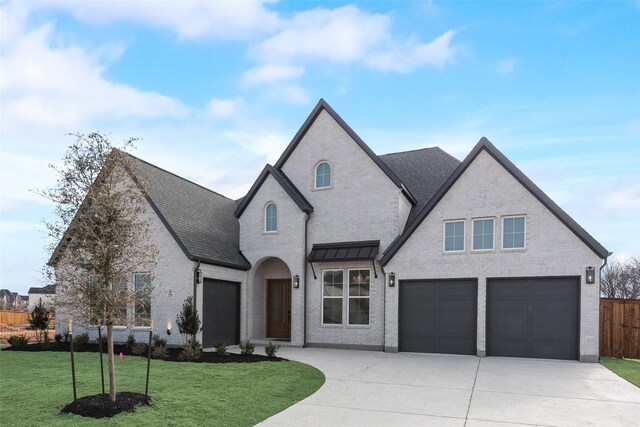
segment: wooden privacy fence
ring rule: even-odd
[[[640,300],[607,299],[601,298],[600,303],[600,355],[619,358],[627,358],[640,359]]]
[[[0,310],[0,324],[4,324],[11,325],[16,324],[20,325],[24,324],[28,324],[28,320],[27,317],[29,313],[27,312],[21,312]]]

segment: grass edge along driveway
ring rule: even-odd
[[[138,408],[135,413],[124,413],[111,418],[96,420],[69,414],[59,415],[61,408],[72,401],[70,358],[69,353],[53,352],[12,352],[0,351],[0,419],[11,420],[11,425],[84,426],[156,426],[160,425],[191,426],[211,425],[238,426],[251,426],[281,411],[315,392],[324,382],[325,376],[315,368],[295,361],[215,364],[207,363],[181,363],[152,360],[149,393],[152,399],[152,406]],[[116,358],[116,378],[119,391],[145,392],[146,358],[126,356],[122,359]],[[101,393],[99,358],[98,353],[75,353],[78,397]],[[108,385],[108,374],[105,379]]]
[[[609,357],[600,357],[600,363],[608,369],[636,386],[640,389],[640,360],[636,359],[620,359]]]

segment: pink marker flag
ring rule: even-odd
[[[123,354],[124,353],[120,352],[119,357],[121,359],[123,359]]]

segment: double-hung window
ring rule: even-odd
[[[343,304],[343,293],[344,283],[342,270],[323,270],[323,296],[322,319],[322,323],[326,325],[333,325],[342,324]]]
[[[151,287],[151,275],[148,273],[136,273],[134,276],[134,286],[136,294],[136,301],[134,313],[134,326],[149,326],[151,317],[151,297],[150,293]]]
[[[525,248],[525,216],[517,216],[515,217],[507,217],[503,218],[502,249],[510,249]]]
[[[327,188],[331,187],[331,165],[327,162],[321,162],[316,166],[315,177],[315,188],[318,189],[323,188]]]
[[[494,219],[477,219],[473,221],[473,243],[472,247],[474,251],[481,250],[492,250],[494,247]]]
[[[465,249],[465,220],[459,221],[446,221],[444,225],[444,252],[463,252]]]
[[[277,204],[271,202],[266,205],[265,210],[265,232],[276,232],[278,229],[278,215]]]
[[[349,325],[369,325],[370,297],[370,269],[355,269],[353,270],[348,270],[349,284],[348,307],[348,321]]]

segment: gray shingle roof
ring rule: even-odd
[[[56,292],[56,285],[47,285],[43,287],[31,287],[28,291],[29,294],[55,294]]]
[[[435,194],[460,163],[459,161],[438,147],[431,147],[417,150],[379,155],[380,159],[387,164],[402,181],[417,200],[417,204],[413,206],[407,221],[407,226],[414,220],[419,212]]]
[[[189,259],[222,266],[244,270],[250,269],[251,265],[239,251],[239,224],[234,215],[237,202],[138,158],[131,156],[137,161],[138,173],[144,177],[147,187],[147,199],[176,241]]]

